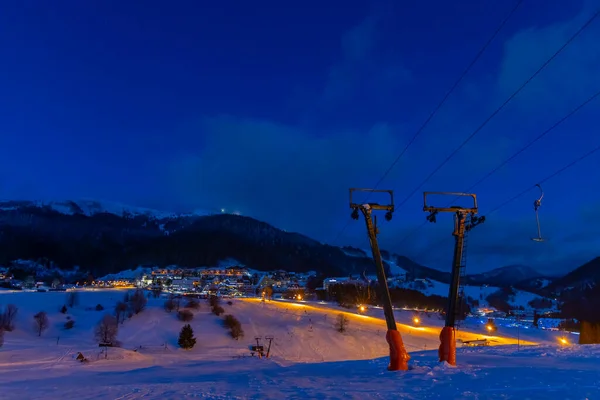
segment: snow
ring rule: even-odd
[[[416,281],[406,282],[396,281],[390,284],[390,287],[398,287],[417,290],[429,296],[436,295],[444,297],[448,297],[449,285],[444,283],[439,282],[432,280],[426,279]],[[463,285],[465,295],[479,301],[480,307],[488,307],[486,297],[502,288],[491,286],[479,286]],[[514,289],[515,295],[509,299],[508,303],[515,308],[523,307],[526,310],[532,311],[533,309],[528,303],[533,300],[540,297],[539,295],[521,290]]]
[[[129,270],[124,270],[114,274],[109,274],[98,279],[100,281],[110,281],[124,279],[136,279],[146,274],[150,274],[152,270],[151,268],[138,266],[137,268]]]
[[[94,327],[105,312],[111,312],[116,302],[123,298],[125,290],[80,291],[80,304],[66,313],[76,322],[72,330],[62,329],[66,316],[58,311],[67,298],[65,293],[46,293],[0,292],[0,305],[15,303],[19,308],[15,331],[5,333],[5,344],[0,350],[0,382],[3,399],[44,399],[67,398],[95,399],[170,398],[239,399],[315,398],[348,399],[392,398],[423,399],[443,398],[506,399],[541,398],[594,398],[600,388],[600,346],[559,346],[557,340],[563,333],[521,328],[521,346],[494,344],[515,343],[515,328],[501,325],[495,336],[489,336],[492,346],[481,348],[458,348],[458,367],[437,363],[438,333],[443,321],[433,316],[421,318],[424,326],[409,326],[413,312],[398,311],[399,330],[411,355],[411,370],[404,372],[386,371],[388,349],[384,339],[385,327],[381,309],[369,309],[366,317],[349,311],[350,324],[346,333],[339,333],[332,326],[339,310],[325,303],[261,302],[255,299],[232,300],[232,305],[222,303],[225,310],[240,319],[246,337],[238,341],[229,337],[219,318],[209,312],[208,305],[204,301],[190,323],[198,340],[195,349],[186,352],[177,347],[177,337],[183,323],[162,309],[163,299],[150,299],[146,310],[120,325],[118,337],[123,347],[110,349],[106,361],[93,339]],[[272,359],[249,357],[248,345],[254,343],[254,336],[273,336]],[[39,337],[32,331],[33,314],[42,310],[48,313],[52,326]],[[468,322],[457,335],[466,339],[486,337],[477,318]],[[84,365],[73,358],[81,351],[91,362]],[[524,340],[530,340],[542,345],[524,346]],[[105,311],[92,310],[97,304],[103,304]]]

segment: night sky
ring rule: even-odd
[[[0,160],[0,197],[7,199],[103,199],[138,206],[177,211],[228,209],[263,220],[289,231],[297,231],[324,242],[369,247],[363,221],[349,223],[348,187],[373,187],[517,2],[484,0],[410,2],[230,0],[208,1],[4,1],[0,7]],[[448,270],[452,255],[452,215],[446,214],[402,240],[426,219],[422,206],[422,191],[463,191],[600,89],[600,17],[567,48],[412,197],[405,198],[600,7],[600,1],[525,0],[452,95],[378,188],[394,190],[400,207],[391,222],[380,221],[382,246],[433,267]],[[475,272],[512,264],[526,264],[548,274],[561,274],[600,254],[598,153],[543,184],[545,196],[540,213],[545,244],[530,241],[536,232],[533,202],[539,194],[535,189],[490,215],[470,236],[468,271]],[[482,215],[599,145],[598,98],[477,187]],[[447,205],[448,199],[438,198],[435,205]]]

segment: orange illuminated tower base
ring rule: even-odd
[[[411,359],[405,348],[400,333],[396,330],[388,330],[386,336],[386,341],[388,342],[390,350],[390,363],[387,369],[391,371],[396,371],[400,370],[404,371],[408,370],[408,361]]]
[[[457,365],[456,364],[456,348],[455,331],[454,327],[445,326],[440,333],[440,344],[438,352],[440,362],[444,361],[453,366]]]

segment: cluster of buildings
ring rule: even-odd
[[[91,286],[97,288],[136,288],[136,278],[119,278],[118,279],[104,280],[99,280],[91,282]]]
[[[261,272],[238,266],[231,266],[223,268],[178,268],[154,269],[150,272],[142,275],[134,282],[137,287],[148,289],[158,289],[162,291],[181,294],[197,294],[201,296],[215,295],[225,297],[255,296],[260,295],[265,287],[271,287],[274,293],[281,293],[291,290],[304,289],[310,274],[297,274],[293,272],[283,271]]]

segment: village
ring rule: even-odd
[[[80,282],[48,276],[48,270],[41,269],[38,263],[21,261],[15,264],[20,268],[20,276],[15,276],[10,268],[0,267],[0,286],[10,290],[44,292],[53,291],[121,289],[139,288],[150,292],[206,298],[212,296],[228,298],[243,297],[267,297],[275,299],[334,302],[347,308],[359,308],[373,302],[365,289],[377,280],[376,276],[361,274],[324,278],[313,271],[302,273],[282,270],[270,271],[259,271],[232,263],[228,266],[188,268],[173,266],[164,268],[153,266],[139,267],[135,270],[126,270],[116,274]],[[401,308],[422,312],[441,313],[448,286],[429,279],[411,277],[405,273],[387,277],[389,290],[400,289],[404,294],[394,302]],[[521,318],[533,318],[533,307],[525,311],[523,307],[537,296],[531,293],[520,292],[514,300],[515,306],[512,311],[507,310],[501,311],[486,304],[485,299],[499,288],[484,286],[466,286],[466,293],[472,302],[471,315],[490,318],[496,318],[518,313]],[[551,302],[537,311],[545,316],[556,316],[555,307]]]

